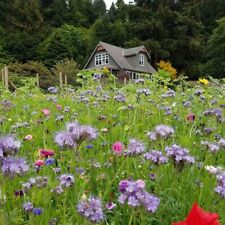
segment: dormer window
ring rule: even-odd
[[[109,63],[109,57],[108,53],[99,53],[95,55],[95,65],[97,66],[101,65],[105,65]]]
[[[139,64],[140,66],[144,66],[144,56],[145,55],[141,54],[139,56]]]

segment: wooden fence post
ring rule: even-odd
[[[39,74],[37,72],[36,76],[37,82],[37,87],[39,90],[40,85],[39,80]]]
[[[59,72],[59,76],[60,88],[60,92],[62,92],[63,88],[63,83],[62,72]]]
[[[65,75],[65,87],[67,87],[67,75]]]
[[[8,74],[9,76],[8,68],[9,67],[5,66],[4,71],[4,79],[5,83],[4,81],[5,85],[5,89],[8,90],[9,88],[9,81]]]
[[[3,67],[1,71],[2,77],[2,86],[4,89],[4,69]]]
[[[127,79],[128,78],[124,77],[124,85],[128,84],[127,83]]]

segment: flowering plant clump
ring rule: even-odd
[[[119,184],[119,190],[121,193],[118,199],[118,200],[121,204],[125,204],[126,200],[128,205],[133,207],[142,206],[146,208],[146,210],[152,213],[154,213],[157,209],[159,205],[160,201],[157,197],[153,195],[148,193],[145,189],[145,182],[142,180],[132,181],[134,180],[122,180]]]
[[[168,138],[174,133],[174,129],[172,127],[164,125],[158,125],[157,127],[156,125],[155,131],[151,132],[148,132],[147,135],[148,136],[150,140],[156,140],[160,138],[164,138],[164,139]]]
[[[155,164],[163,164],[168,162],[168,158],[161,153],[163,152],[152,150],[144,154],[145,159],[148,160],[152,161]]]
[[[209,81],[205,78],[199,78],[199,82],[202,84],[207,85],[209,84]]]
[[[81,144],[83,141],[88,140],[93,140],[97,138],[98,134],[97,130],[94,128],[90,126],[86,125],[81,125],[76,122],[72,123],[68,123],[66,127],[66,131],[62,131],[57,133],[55,137],[55,142],[61,147],[71,148],[76,147],[76,146]]]
[[[138,155],[144,152],[145,151],[145,147],[143,143],[141,141],[134,139],[130,139],[129,142],[128,147],[127,145],[127,150],[125,151],[125,155],[130,155],[130,156],[134,155]]]
[[[71,86],[60,88],[60,93],[52,88],[45,92],[21,91],[17,89],[13,93],[0,89],[0,211],[3,215],[0,224],[27,224],[66,225],[75,224],[84,225],[94,223],[116,225],[168,225],[174,223],[185,225],[212,225],[225,224],[225,128],[225,86],[221,81],[210,79],[210,85],[202,85],[198,82],[186,81],[179,78],[172,80],[168,72],[163,71],[150,75],[140,74],[141,79],[129,79],[122,83],[111,76],[102,76],[102,71],[89,71],[75,88]],[[184,218],[196,198],[204,209],[219,213],[220,219],[196,206],[185,220]],[[71,148],[74,151],[63,151]],[[68,85],[70,79],[68,74]]]
[[[175,79],[177,76],[177,70],[173,67],[171,63],[167,61],[168,62],[161,60],[159,60],[161,61],[157,64],[159,69],[165,70],[165,71],[169,73],[172,79]]]
[[[180,170],[182,170],[183,167],[186,162],[189,163],[193,164],[195,162],[195,158],[192,156],[190,156],[188,150],[179,146],[175,144],[171,145],[173,146],[167,147],[165,148],[166,154],[173,159],[174,163],[175,166]]]
[[[100,199],[92,196],[87,199],[83,199],[78,203],[77,208],[79,213],[83,216],[90,220],[92,222],[96,223],[100,222],[105,219],[104,218],[105,216],[102,207],[102,203]]]

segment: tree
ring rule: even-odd
[[[75,60],[66,58],[60,61],[56,62],[53,69],[52,70],[56,77],[58,77],[59,73],[62,72],[64,76],[65,75],[66,75],[68,80],[68,84],[73,85],[77,85],[76,79],[78,78],[77,75],[79,71],[79,66],[77,62]]]
[[[0,25],[2,25],[6,30],[13,31],[23,31],[30,32],[34,31],[37,32],[41,32],[43,28],[43,18],[42,14],[40,10],[40,2],[39,0],[35,0],[23,1],[17,0],[5,1],[1,0],[0,3],[0,9],[1,13],[0,20]]]
[[[56,61],[59,61],[66,58],[73,59],[71,58],[76,59],[77,62],[82,66],[83,66],[87,55],[87,52],[89,40],[88,31],[84,28],[79,28],[69,25],[64,25],[59,28],[55,28],[52,32],[40,45],[38,49],[39,56],[40,56],[43,61],[47,66],[51,66],[55,64]]]
[[[218,25],[213,31],[212,35],[210,36],[209,43],[207,50],[207,60],[205,65],[204,68],[205,73],[213,76],[217,78],[223,78],[225,75],[225,53],[224,55],[225,49],[225,16],[217,21]]]
[[[103,15],[106,14],[106,5],[104,1],[105,0],[94,0],[93,2],[93,6],[95,14],[96,14],[96,18],[98,18],[98,17]]]

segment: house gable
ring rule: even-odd
[[[125,49],[112,45],[103,42],[99,42],[99,43],[96,47],[84,68],[85,69],[100,69],[104,67],[107,67],[113,70],[119,70],[132,71],[142,73],[152,73],[156,72],[154,68],[150,65],[150,56],[148,52],[144,46],[141,46],[133,48]],[[103,54],[106,53],[109,55],[109,61],[107,64],[103,65],[96,65],[95,61],[96,54],[99,54],[101,59],[101,54]],[[142,61],[141,65],[140,66],[139,59],[140,55],[142,55],[141,61]],[[105,56],[103,56],[103,59],[105,59]]]
[[[84,68],[85,69],[101,69],[105,67],[111,68],[112,69],[117,70],[121,69],[119,65],[114,59],[111,55],[109,51],[101,44],[101,41],[96,47],[94,51],[92,53],[87,63]],[[108,62],[107,64],[101,65],[96,65],[96,55],[100,55],[105,53],[107,53],[109,57]]]

